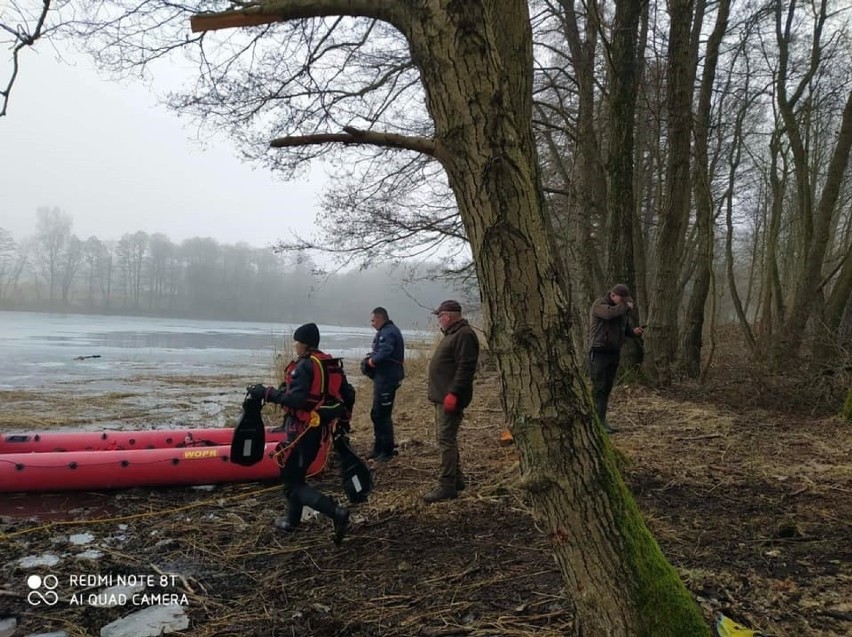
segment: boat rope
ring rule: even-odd
[[[310,419],[303,430],[290,442],[286,444],[284,441],[278,444],[275,450],[271,455],[281,468],[284,468],[288,454],[311,429],[320,426],[321,420],[317,411],[312,411]],[[337,419],[335,419],[328,424],[330,431]]]
[[[208,505],[217,505],[223,502],[229,502],[255,496],[275,490],[280,490],[280,484],[272,487],[267,487],[229,497],[212,499],[163,510],[150,511],[143,513],[112,517],[81,520],[71,520],[52,522],[22,530],[6,533],[0,532],[0,543],[10,539],[43,531],[58,527],[71,526],[80,526],[122,522],[184,511]]]

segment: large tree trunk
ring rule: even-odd
[[[698,104],[694,120],[695,162],[693,169],[693,187],[695,192],[698,245],[696,273],[686,315],[682,355],[683,368],[689,377],[698,379],[701,369],[701,357],[704,335],[705,308],[710,286],[713,263],[714,229],[714,204],[711,185],[713,176],[710,166],[709,140],[712,96],[721,41],[727,29],[730,0],[720,0],[714,29],[707,43]],[[704,3],[699,2],[695,20],[694,47],[698,46],[697,39],[703,19]]]
[[[584,288],[578,297],[588,306],[600,295],[600,286],[605,277],[601,276],[602,251],[610,248],[601,241],[599,250],[588,249],[595,242],[591,230],[593,222],[600,224],[598,235],[607,237],[609,225],[606,221],[607,186],[596,125],[595,98],[596,80],[594,70],[596,60],[597,38],[600,29],[597,0],[593,0],[585,5],[586,11],[585,38],[581,38],[574,7],[574,0],[560,0],[563,31],[570,53],[577,86],[576,158],[579,178],[574,185],[579,205],[571,214],[579,217],[578,224],[582,231],[582,241],[577,250],[581,255],[581,269],[585,270],[584,276],[594,285],[588,289]]]
[[[628,0],[617,4],[612,31],[612,42],[610,50],[609,147],[607,170],[609,181],[608,213],[610,220],[610,235],[607,272],[610,286],[616,283],[626,283],[634,292],[634,296],[641,301],[637,294],[634,252],[634,230],[637,226],[637,219],[633,186],[634,135],[637,83],[637,42],[639,25],[643,4],[642,0]],[[626,369],[633,369],[642,363],[642,350],[638,339],[628,339],[622,354],[622,366]]]
[[[708,633],[701,615],[650,535],[615,468],[610,451],[594,424],[570,337],[571,317],[542,204],[535,147],[531,129],[531,36],[523,0],[468,1],[463,3],[445,2],[412,28],[409,40],[427,92],[427,106],[435,121],[437,141],[448,151],[441,154],[470,240],[482,292],[490,348],[498,360],[506,409],[521,456],[522,477],[538,514],[544,519],[553,538],[556,555],[577,606],[577,624],[586,635],[699,635]]]
[[[649,375],[660,384],[671,383],[678,341],[678,312],[681,296],[679,285],[683,256],[685,232],[688,223],[690,206],[690,137],[692,129],[691,106],[696,64],[690,35],[693,12],[693,0],[671,0],[668,4],[670,20],[667,83],[667,143],[668,147],[665,200],[660,215],[660,222],[656,250],[657,273],[650,298],[646,365]]]
[[[648,531],[615,466],[612,453],[591,415],[591,406],[572,347],[567,278],[556,256],[550,223],[543,210],[543,198],[532,131],[532,38],[527,3],[523,0],[435,0],[410,4],[393,0],[314,0],[318,11],[365,15],[390,21],[407,37],[414,63],[419,68],[435,130],[433,153],[445,167],[470,241],[480,285],[490,347],[498,363],[505,407],[521,457],[521,475],[534,507],[552,537],[555,554],[575,604],[577,635],[701,636],[710,634],[702,614]],[[275,5],[279,19],[307,17],[311,0],[290,0]]]

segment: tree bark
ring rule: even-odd
[[[721,42],[727,30],[730,0],[720,0],[715,25],[707,43],[700,92],[693,127],[693,135],[695,142],[693,176],[693,186],[695,193],[698,250],[696,256],[697,264],[693,287],[686,314],[682,356],[683,367],[688,377],[698,378],[701,372],[701,358],[704,333],[705,308],[710,287],[713,263],[714,229],[714,204],[711,185],[714,176],[710,169],[709,140],[712,97]],[[696,26],[702,22],[704,4],[700,2],[701,11],[696,11]]]
[[[690,202],[690,137],[692,129],[692,94],[696,68],[690,31],[694,6],[692,0],[671,0],[668,4],[670,20],[667,83],[667,139],[668,149],[665,198],[660,215],[660,223],[656,251],[657,274],[650,297],[646,368],[651,378],[661,385],[669,384],[672,380],[678,340],[678,311],[681,295],[678,287],[682,264],[685,232],[689,218]]]
[[[773,359],[779,362],[786,360],[785,353],[798,351],[806,323],[812,314],[813,301],[818,293],[826,251],[829,242],[832,220],[840,193],[840,189],[852,149],[852,92],[850,92],[844,110],[836,145],[827,171],[824,185],[814,217],[813,228],[807,248],[805,265],[800,279],[797,283],[796,291],[784,323],[784,327]]]
[[[637,225],[635,197],[633,186],[634,164],[634,125],[636,113],[637,75],[637,45],[639,24],[644,3],[640,0],[628,0],[617,3],[612,31],[613,32],[609,58],[611,62],[609,77],[609,149],[607,167],[609,182],[608,210],[610,233],[607,271],[610,286],[616,283],[626,283],[638,301],[642,301],[637,293],[634,251],[634,229]],[[642,361],[643,352],[637,339],[629,339],[623,350],[621,363],[624,369],[635,369]]]

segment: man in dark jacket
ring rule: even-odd
[[[466,487],[460,464],[457,435],[463,416],[463,411],[471,402],[473,391],[473,379],[477,367],[479,352],[479,341],[473,329],[461,315],[462,307],[456,300],[443,301],[434,313],[437,317],[444,337],[437,347],[429,365],[428,399],[435,404],[436,435],[441,457],[441,462],[438,487],[424,496],[424,502],[432,503],[457,497],[457,493]]]
[[[382,307],[376,307],[371,314],[371,325],[376,331],[370,352],[365,361],[367,368],[366,373],[373,381],[373,401],[370,414],[374,430],[374,442],[373,451],[368,457],[380,462],[390,460],[395,452],[394,432],[392,414],[396,392],[404,377],[404,339],[399,329],[389,318],[387,310]]]
[[[608,423],[606,417],[608,402],[618,370],[621,349],[627,337],[637,337],[643,335],[643,329],[632,324],[629,313],[634,307],[629,288],[623,284],[616,284],[607,295],[595,301],[591,309],[590,346],[590,377],[592,384],[592,395],[597,413],[606,432],[612,434],[618,431]]]
[[[278,388],[254,385],[246,389],[253,398],[281,405],[285,412],[285,447],[288,453],[280,472],[288,505],[287,516],[276,519],[275,526],[283,532],[294,532],[301,522],[303,506],[307,505],[332,520],[334,525],[334,542],[340,545],[349,524],[349,511],[306,483],[307,471],[317,455],[323,438],[331,421],[346,412],[341,397],[323,394],[323,389],[332,384],[321,366],[329,356],[318,349],[320,338],[318,327],[312,322],[296,328],[293,336],[296,358],[286,367],[284,383]],[[344,375],[341,384],[348,384]]]

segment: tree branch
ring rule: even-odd
[[[7,114],[9,99],[19,71],[19,53],[24,47],[33,46],[38,39],[42,37],[45,23],[50,10],[52,0],[42,0],[42,6],[35,29],[30,33],[26,32],[22,26],[14,30],[6,24],[0,24],[2,28],[12,34],[17,42],[13,47],[10,77],[5,87],[0,92],[0,118]]]
[[[339,142],[346,144],[361,144],[410,150],[426,154],[439,159],[439,146],[433,139],[362,130],[351,127],[344,127],[344,133],[313,134],[302,136],[289,136],[275,139],[270,142],[270,147],[277,148],[323,144]]]
[[[334,16],[366,17],[385,21],[401,29],[405,25],[404,11],[399,8],[407,3],[396,0],[280,0],[262,1],[246,4],[245,8],[213,13],[202,13],[191,17],[190,22],[192,32],[219,30],[236,27],[253,26],[297,19]]]

